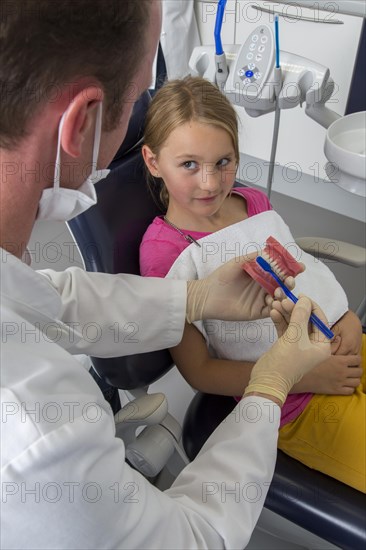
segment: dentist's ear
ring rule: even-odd
[[[94,128],[96,121],[96,108],[104,96],[103,90],[95,86],[90,86],[81,90],[73,99],[66,111],[61,139],[61,146],[63,151],[73,158],[77,158],[81,156],[83,144],[87,138],[89,130],[94,136]]]
[[[157,177],[159,173],[156,158],[156,156],[147,145],[143,145],[142,148],[142,155],[145,163],[148,169],[152,176]]]

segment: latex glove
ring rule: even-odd
[[[187,282],[187,304],[186,319],[188,323],[203,319],[216,319],[232,321],[248,321],[268,317],[273,298],[267,294],[265,290],[242,269],[243,263],[257,257],[257,252],[249,255],[235,258],[217,269],[206,278]],[[284,282],[291,290],[295,285],[293,277],[289,277]]]
[[[327,325],[327,320],[321,309],[307,297],[301,296],[296,305],[289,300],[283,300],[282,305],[282,311],[271,311],[271,316],[276,326],[279,339],[270,350],[259,359],[253,368],[250,380],[244,394],[258,394],[274,397],[276,401],[283,405],[292,386],[300,380],[302,376],[328,357],[330,353],[330,342],[313,324],[309,324],[309,317],[312,311]],[[290,322],[287,326],[286,312],[291,314]]]

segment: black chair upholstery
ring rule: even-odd
[[[87,271],[110,273],[120,273],[139,274],[139,245],[145,231],[155,215],[162,213],[147,188],[145,171],[140,148],[143,135],[145,115],[151,98],[147,91],[136,104],[129,125],[126,137],[110,166],[111,170],[110,175],[95,186],[98,199],[97,204],[68,223],[71,232],[78,246]],[[172,359],[167,349],[143,354],[104,359],[91,357],[93,367],[103,381],[114,387],[127,390],[145,387],[161,377],[172,367]]]
[[[147,90],[138,100],[134,106],[125,138],[122,143],[109,167],[111,169],[119,166],[125,159],[128,154],[137,150],[141,144],[143,139],[144,129],[145,115],[152,97]]]
[[[273,479],[265,503],[266,508],[344,550],[359,550],[366,548],[366,498],[364,494],[330,477],[309,468],[279,450]],[[183,425],[183,445],[189,459],[193,460],[209,436],[224,418],[228,416],[236,405],[236,401],[230,397],[212,395],[197,393],[191,402],[186,413]]]

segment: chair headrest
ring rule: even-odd
[[[112,162],[108,168],[113,168],[119,164],[120,159],[136,148],[141,143],[144,133],[144,128],[146,115],[151,99],[150,93],[146,90],[140,97],[135,104],[133,110],[129,123],[126,135]]]

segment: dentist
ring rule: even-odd
[[[91,273],[73,267],[61,273],[51,271],[35,272],[24,262],[27,243],[36,219],[70,220],[96,202],[94,183],[106,175],[102,168],[108,166],[125,135],[134,101],[150,85],[152,64],[158,41],[161,23],[160,2],[147,0],[8,0],[3,4],[0,23],[1,61],[1,191],[1,289],[2,493],[1,544],[2,549],[193,548],[243,548],[248,542],[263,505],[274,469],[280,408],[292,384],[329,354],[329,347],[318,333],[307,334],[311,302],[301,298],[292,313],[289,329],[281,311],[276,313],[282,336],[270,352],[257,361],[245,396],[229,418],[214,432],[195,461],[180,474],[171,488],[163,494],[124,462],[124,443],[115,437],[113,413],[95,382],[72,355],[82,353],[99,356],[126,355],[174,346],[180,341],[185,322],[203,318],[252,319],[268,315],[264,292],[243,274],[240,263],[232,261],[205,280],[188,282]],[[101,337],[95,344],[83,338],[83,328],[93,320],[101,327]],[[139,325],[139,342],[125,342],[122,329],[131,319]],[[259,498],[248,500],[242,490],[238,499],[230,489],[237,484],[242,488],[255,485]],[[120,341],[115,342],[115,332],[109,329],[116,321],[122,332]],[[226,490],[225,495],[209,490],[213,483]],[[258,414],[253,422],[253,407]]]

